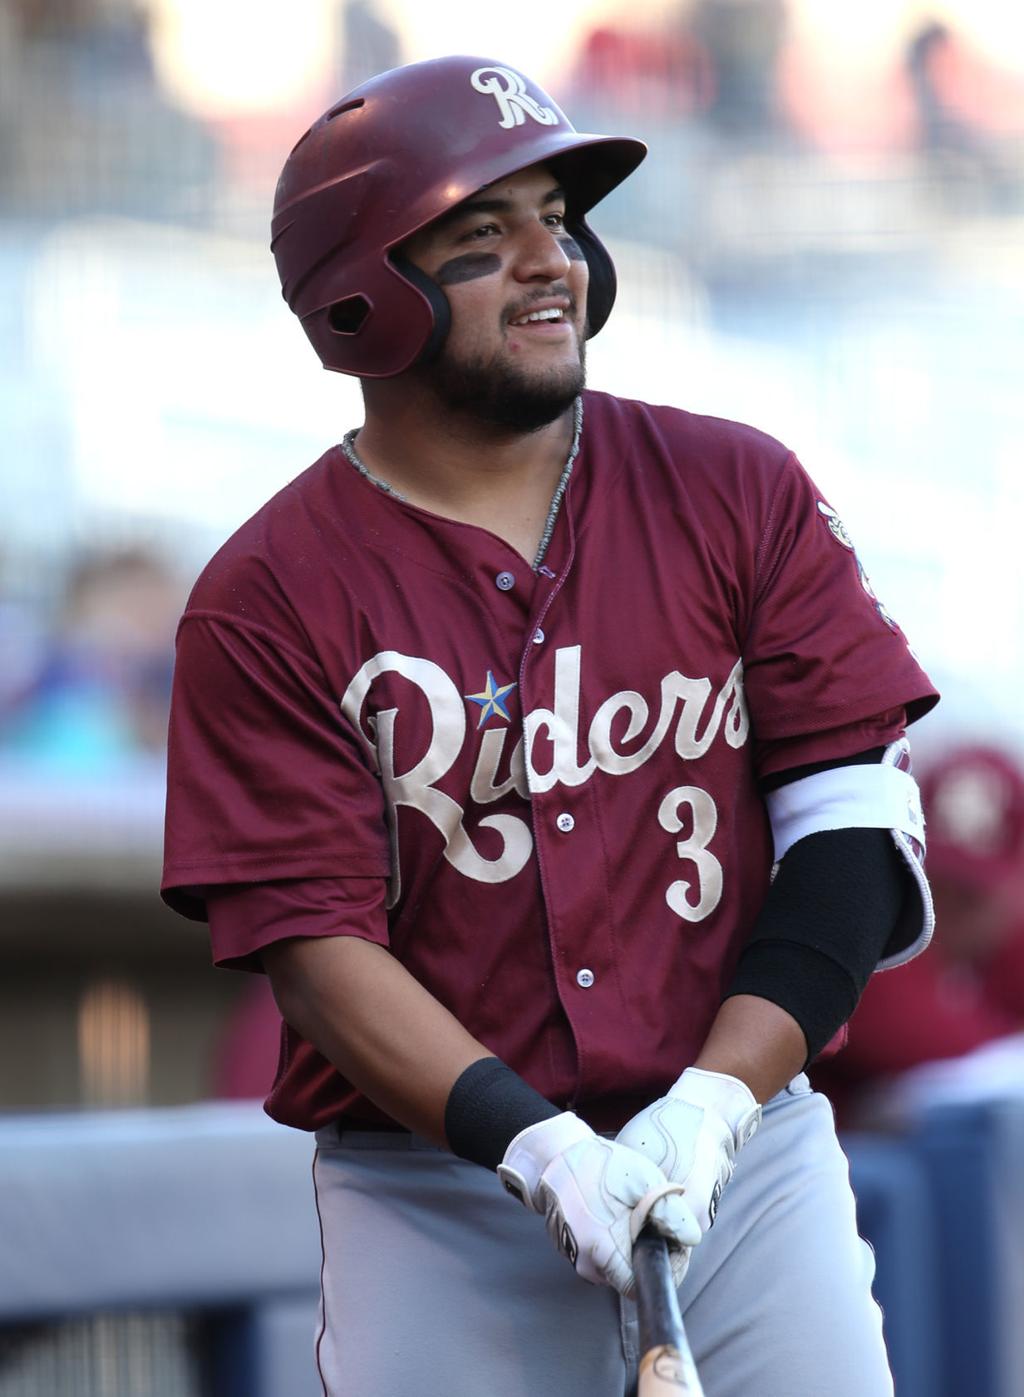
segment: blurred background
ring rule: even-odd
[[[924,1173],[874,1173],[878,1152],[917,1129],[936,1102],[1009,1139],[1018,1119],[1005,1103],[1024,1079],[1012,1050],[1024,1025],[1024,11],[1004,0],[520,0],[511,7],[415,0],[0,0],[0,450],[5,528],[0,536],[0,1397],[51,1397],[51,1393],[303,1397],[309,1374],[280,1375],[276,1337],[303,1332],[317,1261],[305,1232],[289,1276],[271,1281],[269,1255],[287,1252],[289,1208],[305,1208],[307,1142],[270,1139],[257,1104],[274,1072],[277,1026],[263,985],[210,967],[204,932],[163,910],[158,897],[166,723],[174,629],[190,585],[212,550],[276,490],[362,419],[357,385],[322,372],[280,296],[268,244],[275,178],[309,121],[354,84],[387,67],[448,52],[478,52],[519,66],[546,85],[581,129],[639,134],[651,155],[635,176],[596,211],[619,268],[620,300],[609,329],[592,343],[591,386],[750,422],[785,440],[841,514],[877,593],[912,641],[945,698],[914,736],[918,766],[949,813],[947,923],[957,929],[926,983],[884,976],[889,999],[866,1005],[847,1057],[826,1065],[880,1254],[911,1396],[1022,1397],[1024,1358],[1013,1325],[965,1330],[961,1294],[920,1301],[918,1321],[957,1309],[964,1355],[984,1344],[988,1367],[960,1377],[955,1353],[939,1372],[917,1364],[913,1303],[891,1298],[927,1273],[936,1216],[886,1250],[887,1189],[897,1176],[940,1206],[962,1148],[925,1142],[913,1157]],[[267,1209],[283,1224],[272,1246],[264,1236],[253,1264],[229,1225],[237,1265],[200,1283],[167,1258],[146,1281],[118,1249],[135,1216],[114,1178],[66,1203],[75,1218],[95,1207],[93,1289],[55,1286],[39,1228],[63,1257],[66,1169],[40,1182],[40,1156],[92,1150],[98,1168],[127,1131],[147,1185],[136,1202],[149,1219],[171,1206],[157,1184],[171,1154],[161,1130],[188,1137],[186,1179],[226,1173],[223,1196],[210,1184],[206,1237],[226,1225],[237,1153],[283,1151],[266,1168]],[[999,1313],[1024,1306],[1022,1190],[984,1193],[1017,1250],[976,1256],[973,1294]],[[253,1299],[253,1266],[295,1309],[260,1310]],[[964,1063],[954,1079],[920,1076],[935,1061]],[[918,1041],[896,1031],[914,1022],[933,1026]]]

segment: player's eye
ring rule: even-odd
[[[565,225],[565,216],[564,212],[558,212],[545,215],[543,220],[548,227],[558,230],[563,229]]]
[[[459,240],[466,241],[482,240],[499,232],[498,226],[494,222],[476,226],[466,231]]]

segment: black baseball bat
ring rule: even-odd
[[[669,1258],[667,1241],[649,1226],[645,1226],[639,1235],[633,1249],[641,1356],[636,1397],[705,1397],[683,1324]]]

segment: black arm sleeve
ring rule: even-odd
[[[888,830],[855,828],[814,833],[797,842],[784,856],[725,997],[741,994],[755,995],[780,1005],[800,1024],[808,1044],[808,1061],[814,1058],[849,1018],[896,925],[908,887],[903,862]]]
[[[883,829],[852,828],[814,833],[798,841],[784,856],[724,998],[744,993],[768,999],[786,1010],[800,1025],[808,1044],[808,1061],[812,1060],[850,1017],[865,986],[897,928],[910,880],[890,833]],[[880,762],[885,750],[879,747],[835,762],[819,763],[778,774],[764,784],[771,789],[833,767]]]

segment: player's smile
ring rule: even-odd
[[[556,345],[573,343],[576,333],[576,300],[567,294],[534,299],[524,308],[517,308],[505,321],[506,341],[511,352],[516,354],[525,345],[552,342]]]

